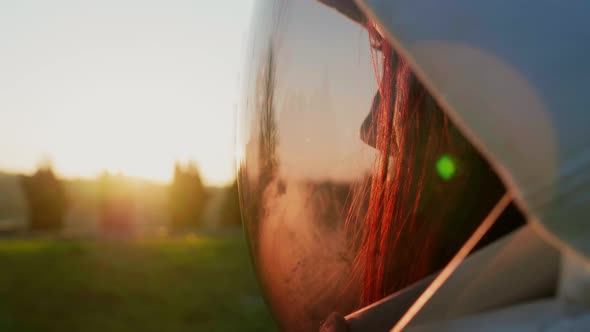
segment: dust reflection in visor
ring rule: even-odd
[[[246,94],[238,118],[239,179],[245,226],[256,271],[268,302],[281,328],[290,331],[317,330],[320,322],[333,312],[346,314],[380,299],[441,269],[465,242],[505,190],[488,165],[452,125],[404,64],[380,38],[375,29],[367,29],[360,13],[333,9],[314,0],[296,1],[259,1],[247,61]],[[485,242],[513,228],[513,224],[495,228]]]

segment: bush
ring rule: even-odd
[[[185,166],[178,163],[175,166],[174,177],[169,189],[169,209],[172,226],[176,228],[183,228],[195,226],[202,226],[203,222],[203,212],[207,198],[206,190],[202,182],[198,169],[194,163],[189,163]]]
[[[63,183],[58,179],[50,166],[44,166],[31,176],[21,176],[21,184],[28,204],[29,218],[29,228],[32,230],[58,230],[63,227],[65,215],[67,208],[67,201],[66,192]]]
[[[224,202],[222,208],[221,214],[222,218],[221,221],[223,225],[235,226],[236,225],[241,225],[242,221],[240,205],[238,189],[237,181],[234,181],[233,184],[225,189],[225,195]]]

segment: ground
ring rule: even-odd
[[[0,331],[37,332],[106,332],[139,331],[143,332],[186,331],[275,331],[274,325],[259,292],[249,261],[246,246],[240,235],[207,236],[187,235],[173,238],[151,239],[121,242],[117,241],[32,239],[0,240]]]

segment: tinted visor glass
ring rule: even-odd
[[[264,0],[259,2],[248,52],[244,99],[240,108],[238,123],[239,182],[245,227],[255,268],[269,305],[281,327],[288,331],[315,330],[333,311],[345,315],[384,297],[440,270],[466,241],[504,192],[504,188],[490,167],[452,125],[400,57],[394,54],[375,29],[367,29],[364,18],[351,2],[341,1],[347,5],[330,7],[313,0],[297,1]],[[505,233],[513,226],[497,231]]]

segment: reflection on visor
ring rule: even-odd
[[[253,261],[267,300],[281,328],[288,331],[317,330],[321,322],[335,311],[343,315],[353,312],[442,269],[470,237],[504,191],[504,187],[486,162],[452,125],[404,62],[393,51],[388,43],[381,41],[378,50],[372,48],[377,37],[375,29],[365,29],[347,15],[315,1],[260,1],[252,47],[245,99],[240,116],[238,138],[243,155],[238,169],[245,225]],[[512,206],[482,245],[515,228],[523,221]]]

